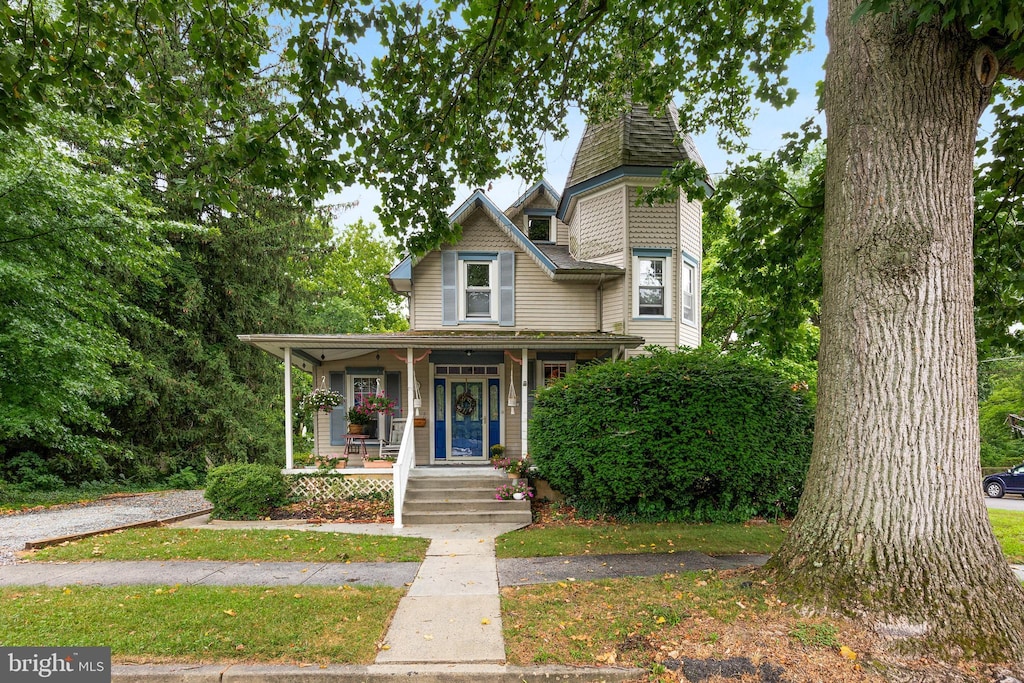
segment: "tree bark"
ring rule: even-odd
[[[771,563],[782,587],[804,605],[856,614],[904,652],[1010,661],[1024,660],[1024,596],[992,534],[981,493],[972,280],[973,164],[977,119],[989,93],[976,81],[971,64],[976,45],[964,29],[929,24],[915,28],[904,2],[895,2],[888,14],[849,19],[860,0],[831,0],[828,21],[830,46],[824,95],[828,132],[818,397],[813,457],[799,512],[786,542]]]

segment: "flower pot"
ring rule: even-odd
[[[334,468],[337,469],[343,469],[345,468],[347,464],[347,460],[341,459],[339,460],[335,460],[334,464]]]
[[[516,492],[512,494],[515,500],[521,500],[525,499],[526,495],[525,493],[520,492]]]
[[[519,477],[517,473],[513,472],[507,472],[508,479],[515,480],[519,479]]]
[[[366,468],[392,468],[394,463],[390,461],[384,460],[364,460],[363,466]]]
[[[364,434],[364,425],[358,424],[354,424],[350,423],[348,426],[348,434]]]
[[[425,427],[427,421],[425,417],[417,417],[413,419],[414,427]]]

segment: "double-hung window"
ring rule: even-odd
[[[654,249],[634,249],[632,262],[633,268],[633,317],[671,318],[671,306],[672,262],[670,250]]]
[[[681,316],[682,320],[695,326],[696,322],[696,296],[697,268],[695,264],[690,262],[689,257],[684,257],[682,264],[682,279],[680,284]]]
[[[494,306],[495,260],[468,260],[461,261],[463,286],[462,299],[462,318],[469,320],[477,319],[486,320],[494,320]]]
[[[510,251],[494,252],[459,252],[446,250],[441,252],[441,309],[443,325],[474,324],[496,324],[500,326],[515,326],[515,252]]]

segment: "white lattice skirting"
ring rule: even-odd
[[[393,482],[391,478],[362,478],[325,475],[286,475],[293,497],[309,500],[320,501],[332,501],[365,497],[383,494],[390,496],[393,491]]]

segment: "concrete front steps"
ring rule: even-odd
[[[512,482],[505,473],[488,468],[476,468],[435,467],[413,469],[410,473],[403,510],[403,525],[489,523],[529,524],[532,520],[529,500],[517,501],[504,501],[495,499],[495,491],[499,486]]]

